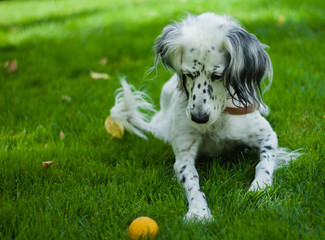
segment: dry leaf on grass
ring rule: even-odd
[[[61,129],[60,134],[60,139],[63,140],[65,139],[65,135],[63,131]]]
[[[12,74],[10,73],[12,73],[18,69],[18,63],[17,59],[14,59],[10,62],[8,59],[4,64],[5,69],[9,72],[8,73]]]
[[[19,31],[19,27],[18,26],[14,26],[10,28],[10,32],[13,33],[15,33]]]
[[[106,65],[108,60],[105,56],[104,58],[100,59],[99,62],[100,65]]]
[[[62,95],[61,98],[62,101],[71,102],[71,100],[72,100],[70,96],[64,95]]]
[[[281,15],[280,15],[278,19],[276,24],[279,26],[284,24],[283,23],[285,22],[285,17]]]
[[[45,169],[46,169],[56,161],[46,161],[48,162],[43,162],[41,163]]]
[[[90,71],[90,75],[92,79],[96,80],[101,79],[108,79],[110,78],[108,74],[104,73],[101,73]]]
[[[111,134],[112,137],[115,138],[121,139],[123,137],[124,133],[124,127],[122,121],[115,121],[110,117],[112,116],[108,116],[105,122],[105,128],[108,133]]]

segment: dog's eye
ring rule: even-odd
[[[223,77],[221,76],[223,75],[213,74],[212,73],[211,78],[212,81],[219,80]]]

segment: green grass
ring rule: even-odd
[[[149,216],[156,220],[160,227],[159,239],[325,239],[325,215],[324,112],[325,12],[322,1],[249,1],[233,0],[223,1],[167,0],[163,1],[127,0],[114,1],[110,0],[80,1],[20,1],[0,2],[0,229],[0,239],[127,239],[127,228],[131,221],[139,216]],[[151,76],[144,78],[145,71],[153,65],[152,45],[155,39],[170,20],[183,18],[186,11],[196,14],[207,11],[229,14],[235,17],[251,32],[270,47],[269,53],[274,64],[274,78],[271,90],[266,93],[264,99],[271,109],[271,114],[268,119],[279,136],[280,145],[293,149],[304,148],[306,153],[294,163],[277,171],[274,185],[268,192],[247,193],[248,187],[253,178],[258,156],[254,150],[226,158],[211,159],[198,162],[201,185],[207,196],[209,204],[216,221],[208,224],[186,223],[182,219],[188,208],[182,188],[177,182],[172,173],[174,157],[170,146],[151,137],[148,142],[128,133],[122,140],[111,140],[104,128],[104,121],[114,103],[114,90],[119,87],[119,78],[124,75],[135,87],[145,86],[154,102],[158,105],[160,89],[170,74],[160,67],[157,79],[150,81]],[[89,76],[90,70],[109,73],[111,79],[94,81]],[[14,59],[18,60],[18,69],[11,74],[3,67],[5,62]],[[56,161],[47,171],[42,168],[41,161]],[[100,65],[99,60],[105,57],[109,60],[106,65]],[[72,98],[70,102],[61,99],[64,94]],[[60,140],[60,131],[65,132],[65,138]],[[277,24],[281,16],[285,19],[282,24]]]

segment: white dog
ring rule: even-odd
[[[145,93],[137,91],[123,79],[122,86],[117,93],[115,106],[111,110],[112,119],[123,121],[126,129],[146,139],[145,132],[150,132],[157,137],[171,143],[176,159],[174,169],[180,182],[184,186],[189,205],[189,210],[186,219],[211,219],[212,216],[207,204],[205,195],[200,189],[198,172],[195,167],[195,158],[202,153],[213,156],[230,150],[239,145],[260,149],[260,161],[256,168],[255,178],[250,186],[249,191],[261,190],[272,184],[273,174],[278,166],[300,156],[297,151],[290,152],[283,148],[279,148],[276,134],[261,113],[267,114],[268,110],[263,103],[260,85],[267,76],[270,84],[272,80],[272,66],[269,56],[264,50],[266,46],[260,43],[255,36],[247,32],[233,19],[227,16],[219,16],[212,13],[207,13],[197,16],[189,15],[186,19],[180,22],[175,22],[165,27],[155,43],[156,58],[154,68],[156,68],[160,60],[165,67],[175,72],[171,79],[163,86],[160,102],[160,111],[156,112],[150,121],[145,112],[154,110]]]

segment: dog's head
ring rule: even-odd
[[[174,70],[179,76],[179,88],[187,94],[188,104],[186,111],[187,116],[193,121],[197,123],[213,123],[224,109],[227,97],[230,96],[235,104],[246,107],[253,103],[262,104],[261,83],[267,75],[271,83],[272,77],[272,65],[269,57],[264,49],[266,46],[260,43],[255,36],[247,32],[235,21],[231,18],[226,16],[219,16],[212,13],[205,13],[197,17],[190,15],[183,21],[178,23],[176,22],[165,27],[155,43],[156,58],[155,59],[155,68],[160,59],[166,68]]]

